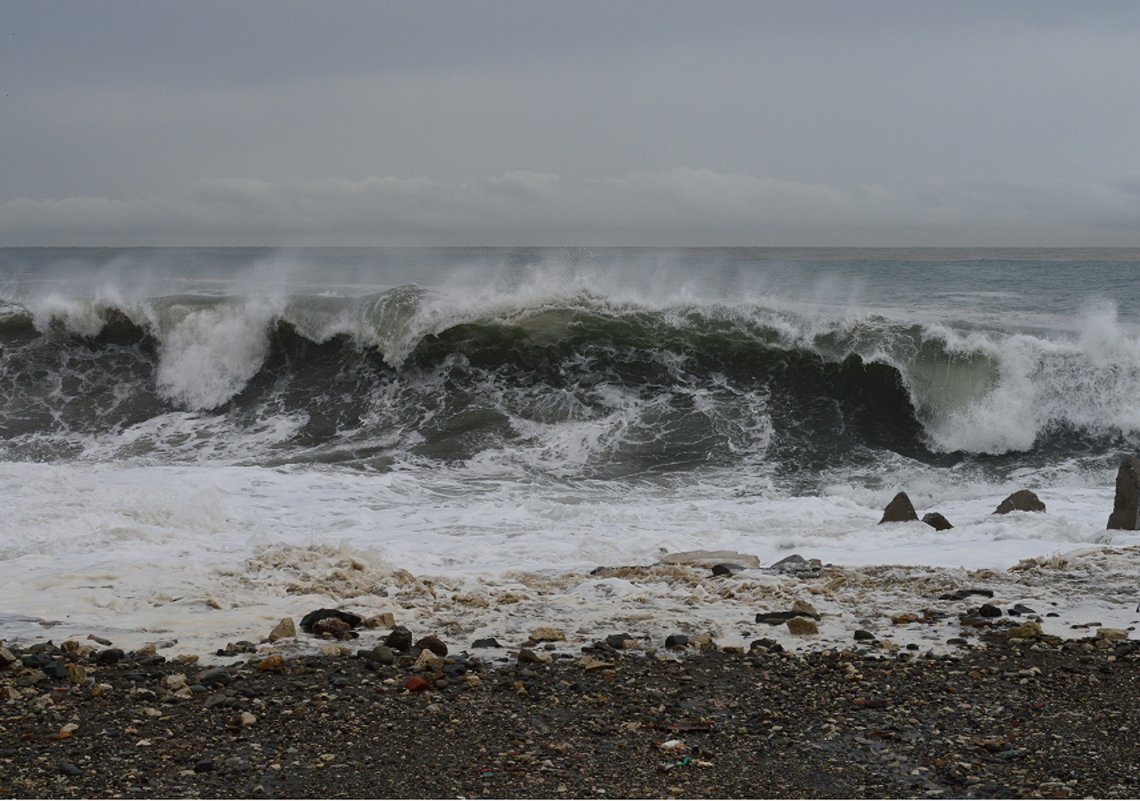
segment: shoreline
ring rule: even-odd
[[[497,667],[465,652],[444,657],[403,655],[390,665],[360,655],[268,657],[261,655],[220,668],[168,660],[152,651],[125,654],[113,663],[75,644],[8,649],[13,657],[42,665],[0,667],[0,797],[1043,797],[1135,797],[1140,791],[1134,760],[1140,744],[1135,722],[1140,714],[1140,641],[1104,636],[1062,640],[1045,635],[1021,638],[990,632],[974,645],[944,655],[832,648],[797,654],[770,642],[743,653],[714,649],[656,656],[609,647],[604,640],[575,653],[558,653],[538,644],[530,656]]]

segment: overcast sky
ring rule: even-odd
[[[362,245],[1030,245],[1140,246],[1140,2],[760,0],[741,2],[646,0],[423,0],[362,2],[266,0],[0,0],[0,245]]]

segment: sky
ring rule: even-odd
[[[0,246],[263,245],[1062,246],[1140,246],[1140,4],[1131,0],[956,0],[952,3],[917,0],[406,0],[312,0],[0,0]]]

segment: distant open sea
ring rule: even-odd
[[[1120,459],[1140,449],[1140,250],[616,249],[0,249],[0,641],[100,632],[125,642],[165,640],[191,650],[264,635],[277,619],[324,605],[395,609],[435,626],[453,623],[456,638],[501,633],[512,611],[574,619],[677,626],[685,604],[674,584],[591,579],[598,565],[648,565],[665,552],[713,549],[757,555],[765,565],[793,553],[845,566],[902,565],[1003,571],[1026,558],[1140,544],[1136,533],[1105,531]],[[918,523],[877,526],[883,507],[899,489],[956,524],[944,533]],[[1045,514],[991,515],[999,500],[1020,487],[1035,490],[1049,508]],[[728,638],[739,635],[730,610],[714,621]]]

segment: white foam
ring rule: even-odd
[[[1050,512],[991,515],[1002,493],[992,486],[947,487],[942,499],[915,493],[920,510],[936,504],[957,528],[941,533],[921,524],[877,525],[880,510],[893,492],[836,487],[820,498],[745,495],[712,481],[680,489],[647,483],[522,481],[471,468],[421,470],[414,466],[373,476],[326,469],[270,469],[253,467],[64,465],[0,463],[0,489],[8,508],[0,527],[0,607],[5,610],[4,636],[31,639],[104,633],[123,645],[177,639],[175,651],[208,654],[230,640],[260,640],[278,619],[340,604],[365,612],[393,611],[404,622],[440,630],[460,643],[481,633],[520,643],[527,626],[545,622],[571,627],[579,638],[603,636],[609,627],[632,627],[653,636],[672,630],[715,629],[726,643],[759,633],[750,616],[807,593],[826,613],[837,638],[875,610],[904,611],[928,599],[930,588],[971,580],[966,571],[993,571],[985,581],[997,587],[1024,586],[1024,575],[1004,572],[1024,558],[1057,556],[1077,549],[1140,547],[1140,534],[1103,530],[1112,499],[1107,481],[1096,487],[1071,486],[1039,491]],[[767,565],[793,552],[843,566],[848,589],[814,593],[811,583],[754,573],[731,593],[704,572],[678,567],[622,576],[589,576],[595,566],[651,565],[664,553],[702,549],[755,554]],[[1140,558],[1119,558],[1113,578],[1098,585],[1096,570],[1056,572],[1057,587],[1007,593],[1078,609],[1093,604],[1102,616],[1121,623],[1120,587],[1136,578]],[[894,591],[882,564],[903,565]],[[62,621],[46,630],[39,621]]]

